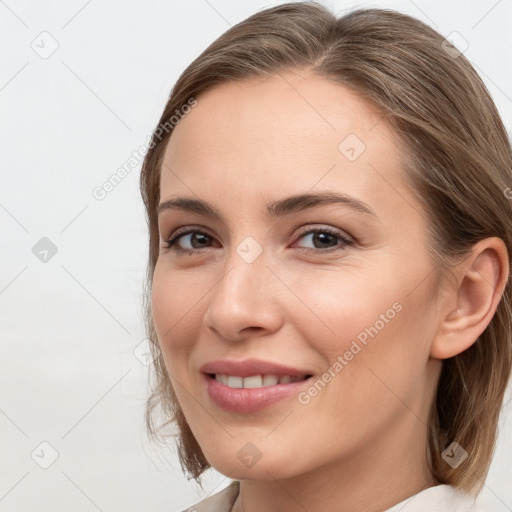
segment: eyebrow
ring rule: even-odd
[[[356,211],[372,217],[377,218],[377,216],[369,205],[346,194],[331,192],[321,192],[317,193],[308,193],[295,195],[270,203],[266,205],[267,215],[271,217],[280,217],[292,213],[319,206],[333,204],[341,204],[351,208]],[[218,220],[226,224],[226,222],[219,210],[209,203],[205,201],[197,199],[184,197],[176,197],[164,201],[158,205],[158,215],[165,211],[174,210],[181,210],[201,214]]]

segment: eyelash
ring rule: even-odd
[[[192,229],[185,231],[176,233],[173,237],[168,240],[164,241],[163,248],[172,250],[179,254],[186,255],[192,255],[202,249],[186,249],[180,248],[177,244],[178,240],[185,235],[196,234],[200,234],[205,235],[211,239],[212,237],[205,232],[197,229]],[[353,246],[355,242],[345,236],[339,231],[333,228],[324,227],[326,228],[317,228],[311,229],[300,234],[299,238],[312,234],[325,233],[336,236],[342,242],[344,246]],[[317,254],[322,253],[329,253],[345,248],[336,245],[335,247],[324,249],[298,248],[300,251]]]

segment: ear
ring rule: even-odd
[[[430,354],[432,358],[443,359],[455,356],[470,347],[478,338],[489,324],[497,308],[508,280],[510,268],[507,250],[502,239],[495,237],[491,237],[480,241],[474,245],[472,253],[458,264],[455,270],[455,279],[447,285],[439,319],[439,326],[435,337],[432,343]]]

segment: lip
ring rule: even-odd
[[[311,375],[314,373],[309,370],[303,370],[264,360],[255,359],[237,360],[221,359],[204,364],[200,369],[203,372],[209,374],[221,374],[244,377],[256,375],[268,375],[285,376],[283,375],[298,376]]]
[[[213,378],[207,373],[202,373],[208,394],[213,403],[219,407],[232,412],[245,413],[250,413],[259,411],[267,408],[282,400],[295,396],[305,387],[309,386],[313,377],[300,381],[257,388],[231,388],[225,385]]]
[[[263,360],[251,359],[240,361],[224,359],[210,362],[201,367],[202,376],[210,399],[219,407],[232,412],[247,413],[256,412],[270,407],[278,402],[296,395],[304,388],[310,385],[313,373],[309,370],[303,370]],[[256,375],[274,375],[279,377],[284,375],[297,376],[311,375],[307,379],[299,381],[258,388],[231,388],[212,378],[209,374],[220,374],[244,377]]]

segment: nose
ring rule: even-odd
[[[247,262],[234,251],[223,271],[223,275],[213,289],[209,297],[209,306],[204,317],[205,326],[227,341],[240,341],[248,337],[265,336],[280,329],[283,317],[282,307],[276,299],[283,296],[285,286],[268,267],[263,252],[255,261]]]

